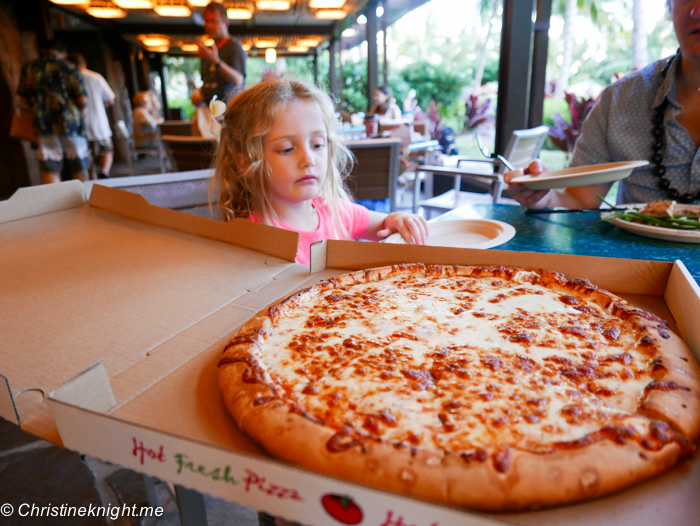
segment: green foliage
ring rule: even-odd
[[[416,90],[417,98],[422,108],[427,108],[431,101],[435,101],[441,116],[446,117],[455,115],[459,106],[463,106],[462,90],[466,85],[466,79],[453,69],[441,64],[434,65],[426,61],[420,61],[409,66],[400,72],[400,76],[407,85]]]
[[[170,76],[176,73],[183,73],[187,79],[193,79],[200,76],[200,59],[197,57],[177,57],[166,55],[164,57],[164,64],[167,68]]]
[[[550,126],[554,125],[554,113],[557,112],[567,121],[571,120],[569,105],[565,99],[555,99],[548,97],[544,99],[543,116],[543,124]]]
[[[185,114],[185,118],[189,119],[194,116],[195,109],[190,98],[172,98],[168,97],[168,106],[171,108],[179,108],[183,110]]]

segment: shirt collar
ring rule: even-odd
[[[652,103],[652,109],[659,107],[667,97],[671,105],[678,107],[679,105],[675,99],[676,77],[678,69],[681,63],[681,53],[679,49],[677,54],[664,60],[661,67],[664,68],[668,68],[666,75],[659,87]]]

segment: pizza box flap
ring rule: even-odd
[[[330,240],[312,245],[311,273],[330,268],[356,270],[409,262],[420,262],[426,264],[452,264],[486,266],[498,265],[531,269],[545,269],[562,273],[568,278],[585,278],[600,287],[618,294],[634,294],[662,296],[674,263],[640,260],[514,251],[473,249],[458,249],[446,247],[423,247],[415,245],[380,243],[359,243],[351,241]]]
[[[84,205],[86,200],[85,186],[79,181],[75,180],[55,185],[45,185],[33,187],[20,188],[7,200],[0,203],[0,224],[19,220],[36,215],[47,214],[61,210],[78,207]]]
[[[294,263],[298,234],[246,221],[223,223],[149,205],[140,195],[95,185],[88,205],[80,182],[25,188],[11,199],[0,204],[0,216],[7,221],[0,225],[0,331],[2,338],[0,373],[4,376],[21,423],[46,410],[45,394],[101,359],[110,379],[129,369],[135,373],[120,387],[119,395],[127,399],[170,372],[230,330],[230,320],[249,318],[251,307],[235,305],[238,299],[272,281],[282,290],[291,290],[308,277],[308,267]],[[225,325],[215,313],[226,308]]]

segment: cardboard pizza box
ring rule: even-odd
[[[700,291],[681,262],[671,263],[489,250],[475,250],[333,241],[313,245],[311,268],[293,263],[298,235],[240,220],[225,224],[150,206],[139,196],[96,186],[87,204],[78,182],[30,189],[0,206],[0,305],[11,317],[0,322],[4,343],[0,344],[0,372],[6,379],[0,387],[0,414],[28,431],[75,450],[175,483],[310,525],[343,524],[329,514],[329,496],[350,496],[361,511],[361,525],[406,526],[513,524],[695,524],[700,513],[700,463],[697,456],[659,477],[609,497],[575,505],[526,513],[488,514],[453,508],[393,494],[319,474],[272,459],[237,428],[223,406],[218,389],[216,365],[224,345],[239,325],[272,301],[302,286],[345,271],[414,260],[426,263],[498,264],[555,270],[572,277],[583,277],[670,321],[696,354],[700,357]]]

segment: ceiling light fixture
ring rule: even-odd
[[[126,17],[127,13],[123,10],[115,7],[88,7],[86,10],[87,13],[96,18],[122,18]]]
[[[199,49],[196,43],[180,43],[179,48],[184,52],[197,52]]]
[[[154,6],[154,0],[113,0],[114,4],[121,8],[126,9],[152,9]]]
[[[158,35],[150,36],[143,35],[139,37],[143,44],[148,47],[167,46],[170,44],[170,40],[164,36],[156,36]]]
[[[327,9],[323,9],[315,12],[315,17],[319,19],[335,20],[339,20],[343,19],[347,16],[347,12],[341,10]]]
[[[309,7],[314,9],[333,8],[339,8],[343,6],[346,2],[346,0],[309,0]]]
[[[357,32],[354,28],[350,27],[342,31],[341,36],[346,37],[354,37],[357,33]]]
[[[277,58],[277,54],[275,49],[274,48],[270,48],[266,50],[265,54],[265,58],[266,62],[271,64],[275,62]]]
[[[85,5],[89,4],[89,0],[51,0],[52,3],[59,5]]]
[[[259,10],[281,10],[281,11],[290,9],[291,3],[289,0],[257,0],[256,5]]]
[[[286,48],[290,52],[296,52],[300,53],[307,52],[309,48],[304,46],[292,45],[291,45]]]
[[[208,5],[209,4],[211,0],[187,0],[187,2],[190,6],[195,7],[204,7]]]
[[[256,40],[255,43],[256,47],[261,48],[272,48],[276,47],[277,43],[277,41],[273,40]]]
[[[161,52],[165,53],[169,51],[169,46],[154,46],[156,47],[152,47],[148,48],[148,51],[153,52]]]
[[[186,5],[182,4],[159,4],[154,7],[154,11],[160,16],[165,17],[187,17],[191,16],[191,12],[190,8]]]
[[[240,8],[227,8],[227,15],[229,19],[240,20],[247,20],[252,18],[253,14],[252,9]]]
[[[252,47],[251,44],[246,42],[241,44],[243,50],[248,51],[250,51],[251,47]]]
[[[208,38],[203,38],[202,40],[205,46],[210,47],[214,45],[215,41],[213,39],[206,37]]]
[[[307,47],[308,48],[317,46],[320,42],[320,40],[319,39],[307,38],[300,38],[296,40],[295,45]]]

